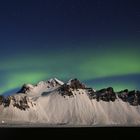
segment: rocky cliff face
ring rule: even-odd
[[[59,122],[60,123],[68,122],[70,123],[93,124],[96,120],[98,124],[105,123],[110,124],[109,119],[115,123],[118,122],[118,123],[129,122],[129,120],[136,121],[137,123],[140,122],[140,107],[139,109],[140,101],[140,91],[129,91],[126,89],[116,93],[112,87],[105,88],[100,90],[96,90],[89,87],[82,83],[77,79],[72,79],[65,83],[57,79],[51,79],[47,81],[42,81],[35,85],[28,84],[24,84],[21,89],[21,90],[14,94],[8,97],[0,96],[0,120],[5,119],[11,121],[16,120],[23,121],[38,122],[36,121],[55,124]],[[117,115],[116,111],[120,111]],[[116,117],[119,113],[118,118]],[[106,118],[105,122],[103,120]],[[102,118],[104,115],[104,119]]]
[[[140,91],[134,91],[136,90],[130,91],[129,91],[126,89],[116,93],[112,87],[110,87],[95,91],[94,89],[88,87],[84,84],[79,81],[78,79],[74,79],[70,80],[66,83],[60,84],[57,80],[53,79],[51,79],[45,82],[41,82],[38,84],[34,86],[30,84],[24,84],[20,90],[15,94],[11,96],[6,97],[2,96],[0,96],[0,105],[4,105],[2,106],[7,107],[11,104],[15,107],[19,108],[17,109],[25,110],[28,108],[30,108],[28,104],[28,102],[32,102],[31,101],[28,97],[27,93],[31,91],[35,88],[42,84],[46,84],[46,89],[54,88],[54,87],[58,86],[57,91],[58,89],[58,94],[62,95],[65,99],[65,96],[74,97],[74,94],[83,94],[86,92],[89,97],[89,99],[93,99],[99,102],[101,100],[106,102],[110,102],[110,101],[114,102],[117,98],[117,97],[121,99],[122,101],[127,102],[131,105],[135,106],[140,105]],[[85,92],[80,91],[79,93],[79,89],[81,89]],[[78,93],[76,93],[72,91],[76,91]]]

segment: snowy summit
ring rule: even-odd
[[[112,87],[105,88],[100,90],[96,90],[88,87],[77,79],[72,79],[65,83],[55,78],[47,81],[42,81],[35,85],[27,84],[23,85],[20,91],[8,97],[0,96],[0,120],[1,124],[10,123],[16,124],[18,123],[22,124],[27,123],[38,124],[55,125],[59,124],[70,125],[87,125],[91,126],[98,125],[140,125],[140,91],[131,91],[125,90],[115,93]]]

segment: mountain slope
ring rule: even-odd
[[[42,81],[35,85],[28,84],[23,86],[20,91],[19,91],[13,95],[6,98],[2,96],[0,98],[0,123],[33,123],[40,124],[38,123],[53,124],[57,124],[78,125],[116,125],[114,124],[123,125],[136,125],[140,124],[140,91],[130,91],[126,90],[115,93],[112,87],[111,87],[97,91],[93,89],[86,86],[77,79],[72,79],[65,83],[55,78],[56,79],[51,79],[47,81]]]

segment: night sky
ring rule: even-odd
[[[47,80],[55,77],[61,80],[67,81],[68,79],[77,78],[86,84],[96,89],[112,86],[116,90],[127,88],[131,90],[136,89],[140,90],[140,2],[135,0],[1,0],[0,3],[0,94],[14,92],[25,83],[30,83],[34,84],[42,80]]]

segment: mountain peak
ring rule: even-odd
[[[65,84],[64,83],[58,79],[56,78],[50,78],[52,79],[48,80],[49,82],[54,83],[61,85]]]
[[[76,78],[73,79],[71,79],[65,84],[70,85],[68,86],[75,89],[82,88],[83,88],[83,89],[87,87],[82,83],[80,82],[81,81]]]
[[[14,94],[5,98],[4,96],[0,96],[0,111],[1,109],[0,117],[0,121],[5,122],[8,120],[10,123],[14,121],[15,122],[19,121],[23,123],[24,122],[29,122],[55,124],[65,124],[63,123],[70,124],[84,124],[88,125],[99,124],[112,124],[110,123],[118,124],[127,123],[140,124],[140,91],[133,90],[133,91],[124,90],[116,93],[112,87],[104,88],[99,90],[95,90],[92,88],[88,87],[81,82],[77,79],[72,79],[65,83],[64,83],[56,78],[52,78],[47,81],[40,81],[37,85],[28,84],[24,84],[18,94]]]
[[[22,87],[17,93],[26,93],[34,88],[34,85],[30,84],[24,84]]]

